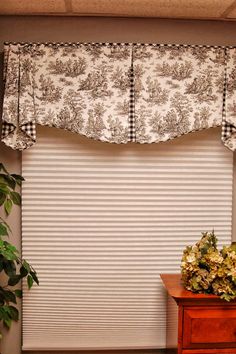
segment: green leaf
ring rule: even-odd
[[[14,253],[17,253],[18,255],[19,252],[15,246],[7,241],[4,241],[4,242],[6,249]]]
[[[17,309],[18,308],[16,308],[13,306],[9,306],[10,314],[11,318],[15,321],[18,321],[19,317],[19,313]]]
[[[0,309],[0,320],[4,320],[2,319],[7,318],[9,317],[8,314],[8,313],[5,308],[7,306],[3,305],[5,306],[1,306]]]
[[[9,225],[8,225],[4,219],[0,216],[0,223],[2,224],[7,228],[8,232],[12,233],[10,232],[12,232]]]
[[[13,252],[7,249],[0,249],[0,254],[5,258],[8,260],[12,261],[16,261],[18,264],[18,259],[17,255]]]
[[[7,174],[0,174],[0,179],[1,183],[6,184],[13,190],[14,190],[16,186],[16,182],[14,178]]]
[[[3,236],[8,236],[8,233],[7,228],[4,224],[0,222],[0,235]]]
[[[0,192],[6,195],[10,193],[10,191],[8,187],[5,183],[0,180]]]
[[[10,310],[8,305],[5,305],[0,307],[0,320],[2,320],[5,326],[6,325],[9,329],[10,327],[12,322],[11,315],[11,310]]]
[[[28,272],[26,268],[22,266],[21,266],[20,270],[20,274],[22,278],[26,277],[28,274]]]
[[[37,285],[39,285],[39,282],[36,272],[32,271],[31,270],[30,274]]]
[[[9,318],[5,318],[3,321],[4,325],[9,329],[10,329],[12,322],[13,321]]]
[[[33,279],[31,275],[28,275],[27,278],[28,289],[32,289],[31,288],[33,284]]]
[[[15,205],[21,205],[21,197],[19,193],[17,192],[10,192],[10,196],[12,201]]]
[[[15,292],[16,297],[21,298],[22,298],[22,290],[18,289],[17,289],[13,292]]]
[[[16,183],[20,186],[22,185],[22,181],[26,180],[20,175],[15,174],[11,174],[11,176],[15,179]]]
[[[7,215],[9,215],[11,211],[13,204],[11,200],[10,199],[6,199],[8,200],[5,200],[4,204],[4,208]]]
[[[16,274],[16,267],[14,261],[10,260],[3,262],[3,268],[5,272],[10,278],[15,276]]]
[[[2,255],[0,258],[0,273],[1,273],[4,267],[4,263],[2,259]]]
[[[6,197],[6,193],[5,193],[1,191],[0,194],[0,206],[4,204],[3,203],[5,202]]]
[[[16,261],[18,264],[18,253],[19,253],[15,246],[11,244],[6,241],[3,241],[0,237],[0,255],[1,255],[5,258],[10,261]]]
[[[16,304],[16,295],[14,294],[15,293],[9,290],[3,290],[2,293],[7,302],[12,302]]]
[[[22,266],[26,269],[29,274],[31,270],[30,266],[26,260],[24,260],[22,264]]]
[[[16,275],[14,276],[10,278],[9,277],[8,284],[10,286],[14,286],[19,283],[20,279],[21,281],[21,277],[20,275]]]

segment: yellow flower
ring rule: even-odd
[[[210,254],[209,253],[208,259],[212,262],[218,263],[222,263],[224,259],[218,252],[214,252]]]
[[[196,261],[196,259],[195,254],[192,253],[190,254],[186,257],[186,259],[188,263],[192,263],[192,262]]]

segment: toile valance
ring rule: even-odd
[[[168,140],[194,131],[222,125],[222,139],[225,145],[232,150],[236,150],[236,49],[232,47],[189,45],[170,45],[119,43],[45,43],[14,43],[5,45],[5,88],[3,108],[2,141],[14,149],[22,150],[33,145],[36,140],[36,125],[38,124],[65,129],[99,140],[112,143],[136,142],[141,143],[155,143]]]

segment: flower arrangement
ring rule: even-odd
[[[217,239],[213,231],[203,233],[200,241],[193,246],[189,246],[184,250],[182,258],[181,267],[182,278],[183,284],[186,289],[196,293],[214,294],[227,301],[232,300],[236,298],[236,244],[233,243],[231,246],[225,246],[219,251],[217,247]]]

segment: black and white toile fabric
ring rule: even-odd
[[[222,120],[223,95],[224,87],[224,72],[225,52],[220,48],[193,47],[177,46],[169,46],[163,47],[155,46],[145,47],[134,47],[135,98],[136,134],[137,141],[143,143],[151,143],[169,140],[187,133],[220,125]]]
[[[36,139],[35,125],[38,124],[65,129],[96,139],[108,142],[122,143],[128,141],[128,125],[130,88],[129,81],[131,62],[131,45],[85,45],[81,44],[68,46],[60,45],[22,45],[18,44],[6,46],[6,80],[3,113],[3,141],[13,148],[21,150],[33,145]]]
[[[236,52],[235,48],[191,45],[171,45],[118,43],[50,43],[46,44],[34,43],[5,44],[5,88],[3,108],[2,141],[14,149],[23,150],[33,145],[36,140],[36,124],[65,129],[95,139],[111,143],[155,143],[175,138],[187,133],[222,125],[222,141],[232,150],[236,150]]]

